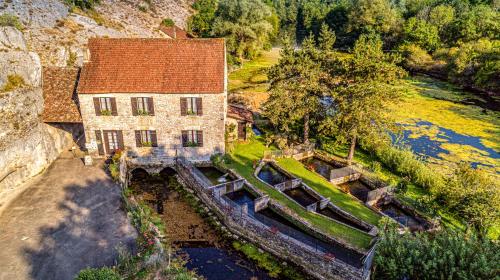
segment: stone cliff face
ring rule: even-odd
[[[137,0],[101,0],[99,5],[95,6],[95,11],[81,11],[76,9],[70,12],[70,7],[61,0],[13,0],[5,2],[3,9],[0,3],[0,14],[4,12],[18,16],[25,27],[26,38],[32,50],[38,53],[44,66],[64,66],[74,61],[78,65],[82,63],[83,51],[90,37],[166,37],[158,29],[161,21],[166,18],[171,18],[179,27],[185,27],[187,19],[192,13],[191,5],[194,0],[151,0],[147,1]],[[71,55],[77,58],[70,59]]]
[[[42,69],[39,57],[36,53],[28,51],[22,32],[10,27],[2,27],[0,31],[0,87],[1,90],[7,82],[9,75],[18,75],[24,80],[24,85],[8,91],[0,90],[0,206],[6,201],[10,193],[20,184],[29,178],[39,173],[53,161],[65,147],[72,144],[73,138],[71,134],[55,126],[48,125],[41,122],[40,117],[43,110],[43,98],[41,86],[41,77]]]

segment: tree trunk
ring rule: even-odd
[[[309,114],[306,114],[304,117],[304,125],[303,136],[304,144],[309,144]]]
[[[352,164],[352,162],[354,155],[356,144],[356,136],[353,136],[351,140],[351,144],[347,158],[347,164],[350,165]]]

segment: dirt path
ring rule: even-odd
[[[99,166],[85,167],[81,160],[76,158],[60,158],[53,163],[45,173],[31,183],[3,212],[0,217],[0,280],[22,279],[72,279],[79,270],[88,267],[96,267],[114,264],[117,256],[116,246],[134,247],[136,231],[130,224],[122,207],[119,188]]]

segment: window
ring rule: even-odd
[[[198,115],[198,116],[202,115],[202,98],[196,97],[189,97],[185,98],[181,98],[181,114],[182,116],[189,115]]]
[[[154,115],[154,111],[153,98],[149,97],[132,97],[131,100],[132,108],[132,112],[134,116],[150,116]]]
[[[104,136],[104,140],[107,154],[110,154],[118,150],[123,150],[124,145],[123,142],[123,138],[122,131],[116,130],[104,130],[103,132]]]
[[[156,131],[150,130],[138,130],[136,131],[135,132],[136,142],[136,146],[139,147],[157,147],[157,140]]]
[[[95,110],[97,116],[115,116],[117,115],[116,102],[115,98],[111,97],[95,97],[97,98],[93,98],[94,102]]]
[[[182,132],[182,143],[183,147],[202,147],[203,145],[203,135],[202,131],[196,130],[185,130],[183,131]]]

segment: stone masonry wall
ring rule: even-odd
[[[151,157],[155,160],[170,159],[176,156],[181,156],[193,161],[208,161],[213,153],[224,153],[225,149],[224,142],[224,134],[227,93],[211,94],[140,94],[119,93],[115,94],[79,94],[80,107],[85,129],[86,142],[89,146],[89,152],[94,155],[98,154],[96,148],[90,143],[96,143],[95,130],[122,130],[125,148],[136,153],[138,157],[146,158]],[[118,116],[96,116],[92,97],[116,97]],[[132,116],[131,97],[153,97],[155,116]],[[180,97],[202,97],[203,116],[181,116],[180,107]],[[136,148],[135,130],[156,130],[157,135],[158,147],[154,148],[148,147]],[[181,130],[203,130],[203,147],[182,147]]]

